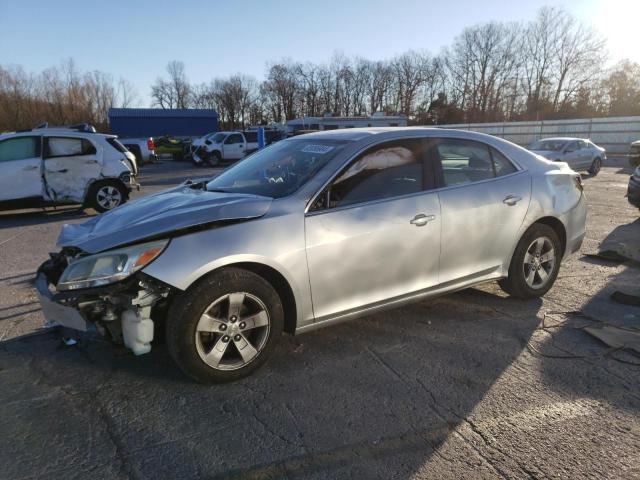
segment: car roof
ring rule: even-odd
[[[396,134],[422,132],[430,134],[429,136],[445,135],[449,136],[462,133],[464,137],[469,138],[485,139],[486,137],[497,138],[490,135],[474,131],[457,129],[450,129],[438,127],[429,127],[417,126],[415,127],[375,127],[353,128],[347,128],[319,131],[289,138],[298,139],[339,140],[356,141],[374,135],[379,135],[389,133],[394,133]]]
[[[537,141],[548,141],[546,140],[555,141],[574,141],[579,140],[584,141],[588,141],[588,139],[575,137],[549,137],[545,138],[542,138]]]
[[[117,136],[112,134],[96,133],[75,131],[75,130],[60,128],[59,129],[53,128],[48,128],[44,129],[37,129],[13,132],[5,132],[0,135],[0,140],[2,140],[13,137],[24,136],[37,136],[41,135],[54,136],[65,136],[87,138],[94,138],[98,137],[103,138],[116,138]]]

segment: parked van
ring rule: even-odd
[[[82,204],[101,212],[110,210],[126,202],[132,187],[138,186],[136,180],[137,169],[135,157],[118,140],[116,136],[95,133],[84,126],[74,127],[42,128],[0,135],[0,210],[38,207],[65,204]]]

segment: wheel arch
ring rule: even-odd
[[[531,224],[529,228],[536,224],[543,224],[548,226],[554,230],[558,236],[561,242],[562,252],[559,258],[563,258],[566,251],[567,243],[567,233],[566,228],[562,221],[555,217],[551,216],[546,216],[538,219]]]
[[[284,332],[294,335],[296,329],[298,316],[297,307],[298,307],[295,294],[291,284],[282,273],[272,266],[260,262],[247,260],[248,261],[237,261],[223,264],[205,272],[186,288],[191,288],[206,276],[221,270],[229,268],[240,268],[251,272],[261,277],[269,283],[276,291],[282,302],[284,314]]]

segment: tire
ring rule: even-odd
[[[88,197],[85,203],[100,213],[103,213],[123,204],[128,200],[128,191],[121,183],[113,181],[107,181],[105,182],[97,182],[91,186],[88,193]]]
[[[510,265],[507,278],[501,279],[498,283],[504,291],[515,298],[526,299],[537,298],[546,294],[553,285],[558,275],[563,249],[557,233],[550,226],[538,223],[531,226],[521,238],[514,252]],[[548,252],[552,252],[553,261],[542,259],[549,258]],[[535,269],[532,278],[531,269]],[[537,250],[541,244],[542,250]],[[525,258],[531,263],[525,263]]]
[[[596,176],[599,172],[602,166],[602,161],[600,157],[596,157],[593,161],[588,171],[589,175]]]
[[[169,310],[166,326],[166,339],[170,355],[185,374],[201,383],[222,383],[237,380],[250,374],[262,365],[270,356],[282,333],[284,316],[281,300],[274,288],[263,278],[249,271],[237,268],[225,268],[209,274],[174,300]]]
[[[217,151],[213,151],[208,157],[206,161],[206,162],[209,166],[214,167],[220,164],[222,160],[221,154]]]

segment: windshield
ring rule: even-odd
[[[551,151],[560,151],[564,146],[567,142],[566,140],[540,140],[535,142],[530,145],[530,150]]]
[[[310,140],[299,139],[282,141],[276,143],[251,155],[208,183],[207,190],[252,194],[277,198],[283,197],[294,193],[312,177],[344,148],[348,142],[342,141]]]

